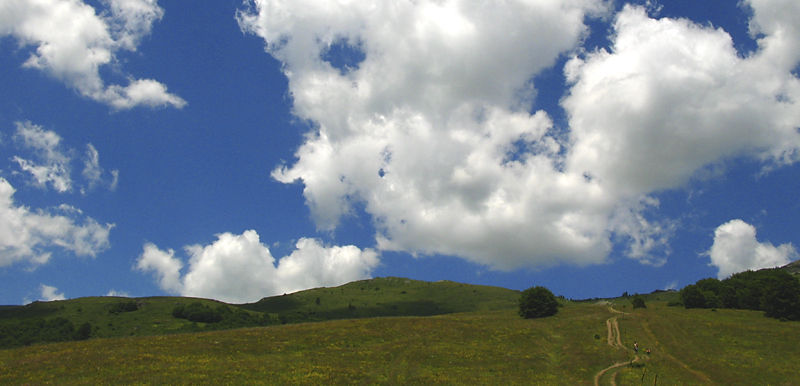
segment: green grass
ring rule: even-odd
[[[274,317],[281,317],[288,323],[323,321],[327,320],[394,316],[428,316],[459,312],[513,309],[521,292],[502,288],[464,284],[445,281],[432,283],[398,278],[376,278],[349,283],[336,288],[318,288],[285,295],[265,298],[255,303],[229,306],[242,308],[257,314],[266,313]],[[190,331],[192,322],[172,317],[172,309],[179,304],[187,305],[194,302],[200,302],[214,308],[226,303],[204,299],[173,297],[154,297],[134,299],[141,305],[138,311],[114,314],[108,313],[114,305],[131,299],[115,297],[89,297],[62,301],[37,302],[24,306],[10,306],[0,307],[0,323],[14,322],[29,319],[45,319],[64,317],[71,321],[76,327],[88,321],[93,327],[92,338],[105,338],[161,335]]]
[[[130,299],[107,297],[87,298],[0,308],[0,319],[11,322],[31,318],[66,317],[76,325],[89,321],[95,328],[89,341],[34,345],[29,347],[0,350],[0,385],[161,384],[389,385],[394,384],[545,385],[592,385],[595,374],[615,363],[631,361],[633,341],[639,342],[641,362],[607,371],[600,384],[637,385],[664,385],[752,384],[767,385],[800,385],[800,376],[795,370],[796,358],[800,358],[800,338],[797,334],[798,322],[781,322],[754,311],[685,309],[665,306],[677,293],[646,294],[647,308],[632,310],[631,298],[609,299],[622,314],[612,313],[608,306],[594,301],[565,302],[556,317],[528,320],[516,316],[519,291],[447,282],[430,283],[397,278],[377,278],[333,288],[319,288],[239,306],[252,312],[283,316],[294,321],[322,321],[214,332],[174,334],[185,331],[190,322],[170,316],[174,306],[198,301],[214,308],[224,303],[200,299],[168,297],[142,298],[138,311],[110,314],[113,305]],[[606,319],[617,317],[625,350],[612,348],[606,342]],[[642,354],[649,347],[652,355]]]
[[[140,338],[106,339],[46,345],[0,351],[1,384],[44,384],[57,380],[58,384],[313,384],[506,384],[580,384],[605,365],[602,356],[616,356],[592,336],[603,332],[607,311],[601,307],[567,307],[556,317],[532,321],[519,318],[512,310],[471,313],[429,317],[397,317],[331,321],[216,332]],[[588,363],[578,358],[594,358]]]
[[[25,306],[7,307],[0,309],[0,321],[5,322],[14,322],[33,318],[46,319],[57,317],[64,317],[71,321],[76,327],[88,321],[93,327],[92,338],[101,338],[131,336],[147,336],[167,334],[183,331],[191,323],[185,320],[173,318],[171,314],[173,308],[180,303],[187,304],[193,302],[199,302],[214,307],[225,304],[213,300],[189,298],[169,297],[153,297],[136,299],[140,306],[138,311],[115,314],[108,313],[115,304],[132,299],[116,297],[88,297],[62,301],[46,302],[35,302]]]
[[[464,284],[447,281],[428,282],[391,277],[352,282],[335,288],[318,288],[285,295],[265,298],[256,303],[241,305],[245,309],[313,321],[390,316],[428,316],[462,312],[510,309],[516,307],[521,292],[504,288]]]
[[[658,374],[658,385],[752,384],[765,385],[800,385],[800,375],[794,370],[800,351],[796,322],[779,322],[755,312],[735,310],[687,310],[650,302],[647,309],[625,309],[628,314],[612,314],[606,306],[569,302],[555,317],[533,320],[520,319],[513,309],[464,313],[427,317],[391,317],[306,323],[216,332],[61,343],[0,351],[0,385],[39,384],[166,384],[387,385],[396,384],[543,385],[592,385],[594,374],[614,363],[633,359],[631,351],[613,349],[606,344],[606,319],[617,315],[624,344],[629,347],[637,340],[642,351],[650,347],[654,352],[637,367],[624,365],[615,377],[618,385],[652,384]]]

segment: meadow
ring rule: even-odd
[[[765,317],[758,311],[667,308],[664,296],[648,296],[647,308],[633,310],[628,299],[579,302],[566,301],[555,317],[529,320],[520,318],[512,307],[426,316],[378,317],[291,324],[235,330],[142,337],[104,338],[0,350],[0,385],[155,384],[189,384],[362,385],[422,384],[517,385],[594,385],[594,375],[613,364],[632,361],[635,357],[631,348],[635,340],[640,348],[639,361],[608,371],[600,380],[600,384],[635,385],[800,385],[800,376],[795,368],[800,349],[796,322],[783,322]],[[617,317],[624,349],[608,346],[606,339],[608,318]],[[642,353],[647,347],[652,350],[650,356]]]

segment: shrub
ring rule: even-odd
[[[132,312],[138,310],[138,304],[134,299],[129,301],[122,301],[115,304],[112,307],[109,311],[110,314],[117,314],[125,312]]]
[[[635,295],[632,301],[632,305],[634,309],[641,308],[646,308],[646,304],[645,303],[644,298],[637,294],[638,295]]]
[[[77,329],[75,333],[74,340],[85,340],[91,337],[92,327],[90,323],[86,322],[85,322]]]
[[[172,312],[173,317],[185,319],[191,322],[208,323],[215,323],[222,320],[222,316],[218,310],[211,309],[210,307],[199,302],[194,302],[185,307],[181,305],[175,307]]]
[[[519,315],[524,318],[538,318],[551,316],[555,315],[558,311],[559,304],[551,291],[544,287],[537,286],[524,290],[519,300]]]

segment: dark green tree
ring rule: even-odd
[[[637,294],[633,297],[632,301],[632,305],[634,309],[641,308],[646,308],[646,306],[645,301],[643,297]]]
[[[519,315],[524,318],[541,318],[555,315],[558,311],[559,304],[556,298],[552,292],[546,288],[541,286],[537,286],[524,290],[519,300]]]
[[[75,333],[74,340],[85,340],[90,338],[92,330],[92,326],[89,322],[85,322],[77,329]]]
[[[132,312],[138,310],[138,304],[134,299],[129,301],[121,301],[113,305],[109,311],[110,314],[117,314],[125,312]]]
[[[693,285],[689,285],[680,290],[680,295],[681,301],[686,309],[695,308],[706,308],[706,301],[705,297],[703,293],[697,286]]]
[[[766,283],[763,292],[761,306],[766,316],[779,319],[800,320],[800,282],[790,274],[784,271],[776,271],[770,275],[770,281]]]

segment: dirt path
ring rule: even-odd
[[[608,345],[617,349],[627,350],[621,342],[621,335],[618,322],[618,316],[610,318],[606,321],[607,329],[607,341]],[[640,356],[636,355],[632,361],[628,361],[616,363],[598,372],[594,378],[594,386],[600,386],[600,380],[606,372],[629,364],[640,360]],[[616,379],[616,373],[620,370],[616,370],[609,381],[612,386],[616,386],[615,377]],[[608,307],[610,311],[615,313],[624,314],[624,313],[613,309],[612,307]]]

